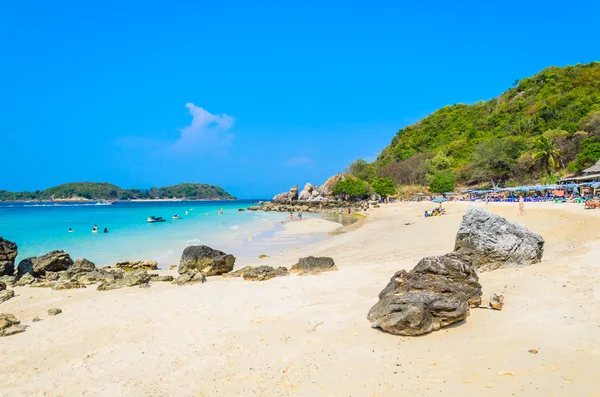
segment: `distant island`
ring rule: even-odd
[[[75,201],[98,200],[163,200],[174,199],[197,200],[235,200],[236,198],[220,187],[208,184],[186,183],[164,187],[153,187],[149,189],[124,189],[109,183],[83,182],[63,184],[43,190],[18,192],[12,192],[0,189],[0,201]]]

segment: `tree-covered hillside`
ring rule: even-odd
[[[115,185],[108,183],[80,182],[78,183],[67,183],[44,190],[32,192],[11,192],[4,190],[0,190],[0,201],[58,200],[71,199],[110,200],[147,199],[169,199],[174,198],[196,200],[194,199],[229,200],[235,198],[220,187],[206,184],[197,184],[189,183],[166,187],[146,189],[123,189]]]
[[[441,174],[465,184],[483,183],[527,183],[540,178],[552,179],[565,172],[578,172],[591,165],[600,158],[600,62],[563,67],[549,67],[534,76],[515,81],[513,87],[495,99],[470,105],[457,104],[440,109],[422,120],[397,132],[389,146],[384,149],[372,166],[379,176],[389,177],[397,184],[428,184]]]

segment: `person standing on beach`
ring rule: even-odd
[[[519,216],[525,215],[524,206],[524,196],[522,195],[520,196],[519,197]]]
[[[293,211],[290,211],[289,213],[290,221],[293,221]]]
[[[301,208],[298,212],[298,217],[301,222],[302,220],[302,214],[303,210]]]

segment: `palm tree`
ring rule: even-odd
[[[535,152],[533,153],[532,157],[535,162],[540,162],[544,170],[550,175],[554,169],[556,169],[560,163],[561,157],[560,149],[556,148],[551,140],[545,135],[542,135],[535,140],[534,147]]]

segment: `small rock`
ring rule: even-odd
[[[58,308],[52,308],[48,310],[48,315],[53,316],[55,316],[63,312],[62,311],[62,310]]]
[[[169,268],[169,270],[173,270],[176,269],[178,265],[171,265]]]
[[[270,257],[269,256],[265,254],[262,254],[258,256],[258,259],[262,259]]]
[[[528,350],[528,352],[535,355],[536,354],[538,354],[538,350],[536,349],[532,349]]]
[[[171,282],[175,279],[173,278],[175,277],[167,275],[165,276],[161,276],[157,274],[153,275],[151,275],[151,281],[160,282]]]
[[[0,303],[4,302],[14,297],[15,294],[13,290],[6,289],[8,290],[4,290],[0,291]]]
[[[489,303],[491,308],[497,310],[502,310],[503,304],[504,306],[504,296],[502,295],[492,294],[490,298],[490,303]]]
[[[16,283],[17,286],[24,286],[29,285],[35,282],[37,280],[29,273],[24,273],[26,274],[22,275]]]
[[[43,321],[38,317],[37,316],[33,318],[32,321],[32,322],[36,322]]]
[[[195,272],[197,273],[186,273],[181,275],[172,282],[177,285],[200,284],[206,282],[206,279],[204,273],[200,272]]]

